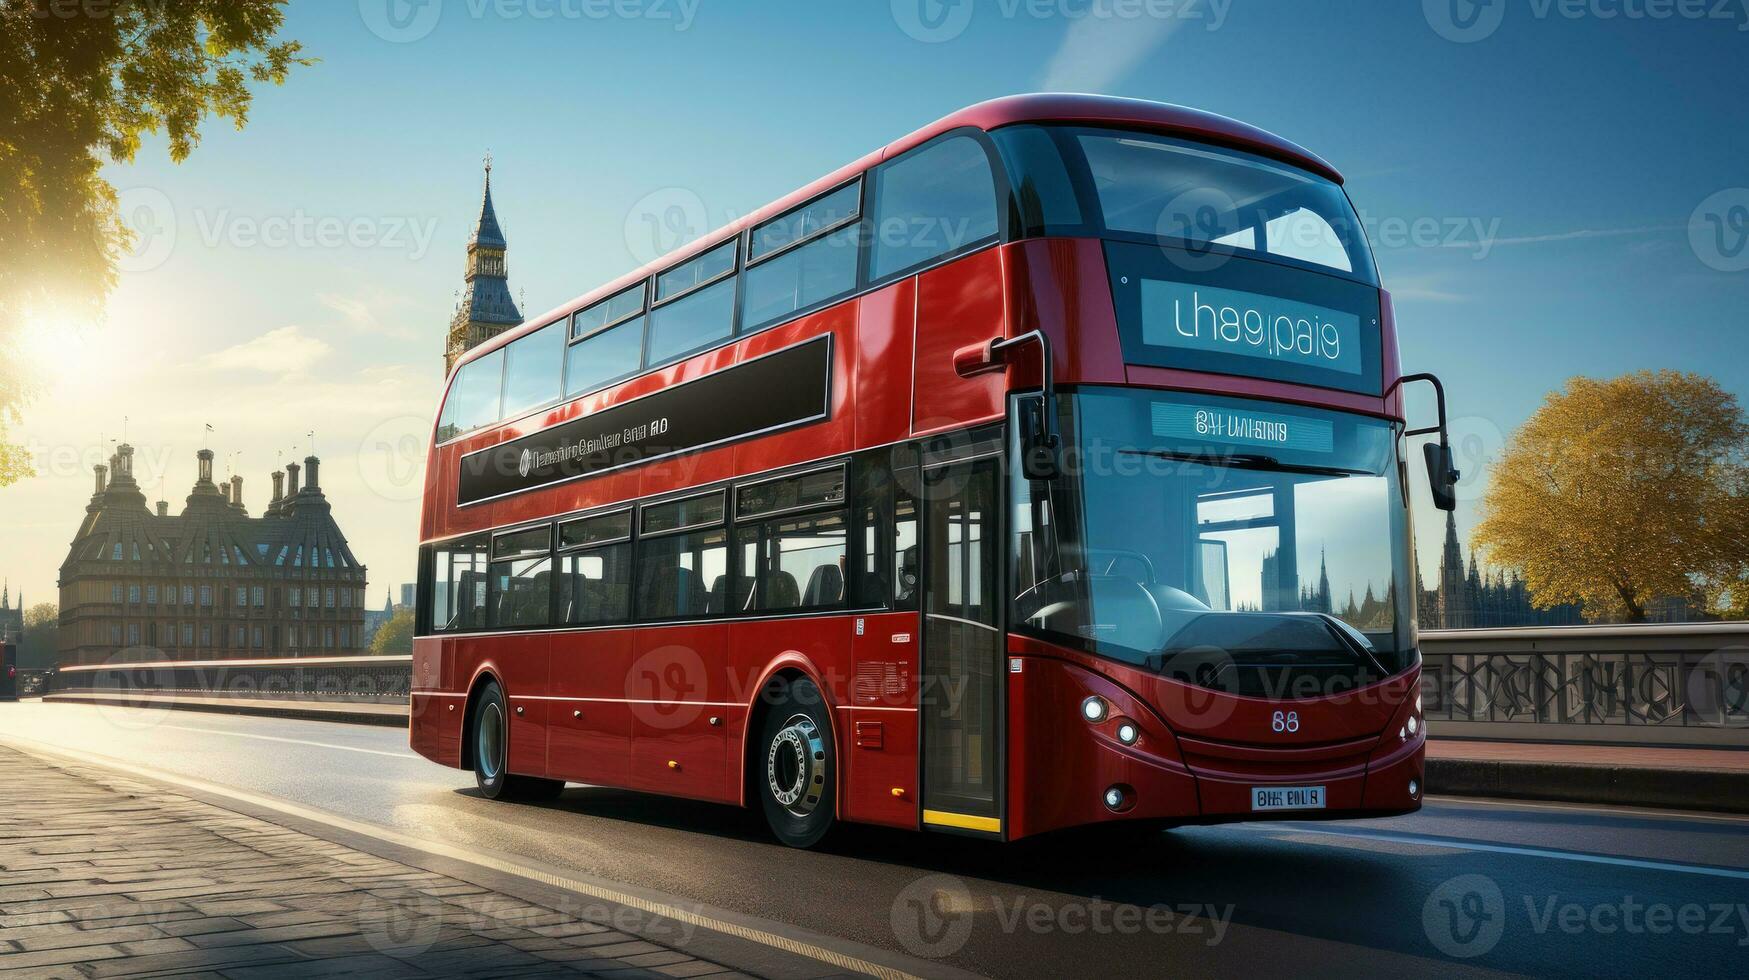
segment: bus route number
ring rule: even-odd
[[[1296,710],[1284,712],[1278,710],[1273,713],[1272,720],[1272,728],[1275,733],[1297,733],[1300,728],[1300,721]]]

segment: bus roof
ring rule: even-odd
[[[1120,126],[1164,133],[1253,152],[1285,162],[1342,184],[1343,178],[1333,166],[1309,150],[1259,128],[1218,114],[1165,103],[1100,95],[1039,93],[1000,97],[960,109],[913,132],[655,260],[588,291],[482,343],[458,360],[456,367],[486,355],[535,330],[705,250],[853,178],[883,162],[949,131],[969,127],[988,131],[1019,123],[1071,123]]]

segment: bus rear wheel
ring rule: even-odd
[[[507,767],[510,726],[506,699],[497,681],[488,681],[475,704],[471,723],[473,768],[480,793],[489,799],[512,801],[543,801],[556,798],[566,785],[561,781],[509,774]]]
[[[812,847],[825,837],[835,823],[835,757],[829,717],[820,691],[814,683],[802,677],[777,690],[765,714],[759,753],[755,760],[755,781],[767,821],[775,836],[786,845],[799,848]]]

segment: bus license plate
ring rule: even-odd
[[[1252,811],[1298,810],[1325,809],[1325,786],[1303,786],[1298,787],[1253,787],[1251,791]]]

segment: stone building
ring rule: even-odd
[[[302,469],[295,463],[273,474],[273,497],[260,517],[251,517],[243,502],[243,478],[214,483],[212,451],[198,452],[198,477],[180,514],[172,515],[163,500],[150,510],[133,473],[133,446],[121,445],[107,466],[95,466],[95,489],[60,572],[59,660],[62,666],[130,660],[285,657],[357,654],[363,647],[367,571],[350,550],[319,484],[319,459],[308,456]]]
[[[496,217],[490,190],[491,164],[489,158],[485,165],[485,182],[481,211],[474,231],[468,242],[464,289],[449,326],[445,349],[445,371],[446,377],[460,356],[473,347],[521,323],[522,317],[508,287],[506,258],[507,244]]]

